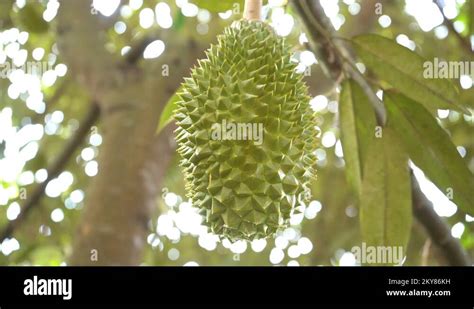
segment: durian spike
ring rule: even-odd
[[[254,20],[259,21],[261,20],[261,16],[262,0],[245,0],[244,14],[243,15],[244,19],[251,21]]]

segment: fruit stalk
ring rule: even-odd
[[[262,0],[245,0],[244,14],[243,15],[244,19],[251,21],[253,20],[257,20],[257,21],[261,20],[261,16]]]

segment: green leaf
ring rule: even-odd
[[[363,170],[363,163],[366,156],[368,145],[375,132],[375,128],[376,124],[373,110],[369,102],[362,89],[352,80],[347,80],[342,84],[342,88],[339,106],[341,136],[341,140],[346,164],[346,176],[354,191],[359,196],[360,194],[361,182]]]
[[[215,13],[224,12],[228,10],[238,10],[239,12],[243,12],[244,4],[244,0],[211,0],[213,1],[207,0],[192,0],[193,4],[194,2],[198,7],[209,10],[211,12]]]
[[[408,170],[408,157],[391,127],[385,127],[383,131],[383,138],[373,138],[369,147],[364,170],[360,208],[360,221],[363,241],[369,246],[402,246],[405,250],[410,234],[412,217],[410,177]]]
[[[474,176],[469,170],[464,160],[459,154],[446,131],[443,130],[429,112],[422,106],[410,99],[400,94],[390,92],[386,92],[385,97],[388,114],[388,121],[394,128],[401,139],[411,159],[441,191],[449,194],[453,193],[453,201],[462,209],[470,214],[474,214],[474,197],[473,193],[474,185]]]
[[[158,126],[155,134],[159,134],[163,128],[173,121],[173,117],[174,111],[176,107],[176,102],[178,102],[180,98],[178,94],[181,89],[180,87],[176,92],[168,101],[162,111],[160,115]]]
[[[48,29],[49,25],[42,17],[42,13],[41,8],[39,5],[32,3],[28,3],[20,10],[18,14],[20,23],[25,30],[31,33],[45,33]]]
[[[389,39],[375,34],[356,36],[353,40],[355,50],[366,66],[372,70],[379,78],[387,82],[410,98],[422,104],[430,111],[436,112],[436,109],[452,109],[470,114],[468,110],[458,104],[458,92],[454,85],[447,79],[441,79],[425,78],[424,75],[428,62],[419,55]]]

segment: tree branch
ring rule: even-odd
[[[444,254],[450,265],[455,266],[471,266],[471,263],[467,254],[457,239],[452,237],[450,229],[447,223],[440,218],[434,210],[431,202],[426,197],[421,190],[417,181],[412,172],[411,173],[412,193],[413,211],[417,219],[422,223],[434,244],[438,246],[445,254]]]
[[[309,37],[309,47],[315,54],[317,58],[323,60],[319,62],[324,73],[334,80],[338,80],[342,73],[342,66],[341,59],[335,55],[329,39],[320,31],[320,26],[312,13],[308,8],[308,3],[305,1],[293,1],[292,4],[295,10],[300,17],[306,30],[306,32]]]
[[[444,20],[443,22],[449,30],[451,32],[455,35],[458,40],[460,44],[466,51],[469,55],[472,55],[473,50],[470,42],[468,38],[464,37],[458,32],[456,30],[452,21],[446,17],[446,16],[443,11],[443,7],[441,1],[437,0],[432,1],[436,4],[440,11],[442,15]]]
[[[67,90],[70,84],[70,80],[65,78],[56,90],[52,97],[47,100],[46,101],[46,107],[44,112],[40,114],[36,113],[31,117],[32,119],[32,124],[40,122],[40,119],[46,115],[51,109],[62,97]]]
[[[37,185],[34,189],[28,196],[21,207],[21,214],[14,220],[9,222],[6,227],[4,227],[0,234],[0,243],[5,239],[11,236],[15,229],[24,221],[27,216],[42,197],[48,183],[59,175],[66,165],[76,150],[90,131],[90,129],[97,120],[100,114],[98,105],[92,102],[89,110],[71,139],[67,143],[63,150],[47,169],[47,179],[41,183]]]
[[[339,76],[340,72],[345,72],[359,84],[362,88],[371,102],[375,112],[378,124],[383,126],[386,121],[386,113],[383,104],[378,98],[363,75],[355,68],[355,62],[349,49],[344,46],[340,40],[336,40],[334,35],[336,32],[330,21],[324,11],[318,0],[301,0],[291,2],[296,11],[300,16],[303,23],[310,35],[310,45],[320,61],[328,71],[328,75],[337,81],[335,76]],[[447,225],[433,210],[429,201],[420,190],[416,180],[412,180],[413,204],[414,213],[417,219],[421,222],[436,245],[441,248],[444,255],[451,265],[471,265],[467,257],[467,254],[457,239],[453,238]]]
[[[146,36],[141,40],[134,46],[131,49],[126,55],[126,63],[129,64],[136,64],[141,58],[147,46],[154,41],[155,38],[151,36]]]
[[[333,78],[340,75],[340,72],[344,72],[350,76],[362,89],[368,98],[373,107],[378,125],[384,127],[386,122],[386,112],[383,104],[374,92],[365,78],[359,71],[356,66],[356,62],[349,50],[338,41],[334,39],[336,32],[329,19],[325,14],[323,9],[318,1],[308,1],[297,1],[293,2],[295,9],[299,12],[302,17],[303,21],[312,37],[321,47],[317,48],[316,54],[323,63],[328,62],[325,66],[330,70],[329,75]],[[329,61],[326,61],[325,55],[330,55]]]

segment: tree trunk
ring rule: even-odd
[[[155,199],[159,184],[160,176],[157,172],[165,169],[171,157],[171,147],[165,134],[161,140],[162,150],[154,158],[153,145],[153,139],[156,127],[160,104],[147,104],[140,102],[134,102],[127,108],[114,110],[104,114],[102,120],[104,142],[100,149],[100,154],[98,158],[99,172],[92,182],[87,193],[86,203],[83,216],[75,242],[70,264],[131,265],[139,264],[141,260],[141,253],[144,246],[151,212],[155,204]],[[162,96],[161,102],[167,100]],[[117,94],[122,93],[117,88]],[[130,96],[125,96],[121,99],[126,99]]]
[[[61,55],[68,66],[73,77],[85,87],[101,109],[101,132],[103,139],[98,159],[99,171],[92,181],[87,191],[84,211],[73,246],[69,264],[74,265],[137,265],[141,263],[151,214],[156,205],[156,199],[165,170],[172,157],[174,145],[170,138],[171,130],[165,130],[157,137],[156,130],[160,112],[167,101],[177,88],[199,53],[197,44],[183,35],[166,38],[166,52],[155,61],[148,62],[141,68],[122,59],[117,59],[105,49],[107,27],[111,24],[111,20],[103,21],[103,17],[90,15],[90,1],[80,1],[62,0],[58,18],[58,39]],[[172,50],[180,50],[180,54],[172,54]],[[166,75],[165,64],[169,70],[169,76]],[[160,37],[168,35],[164,32]]]

